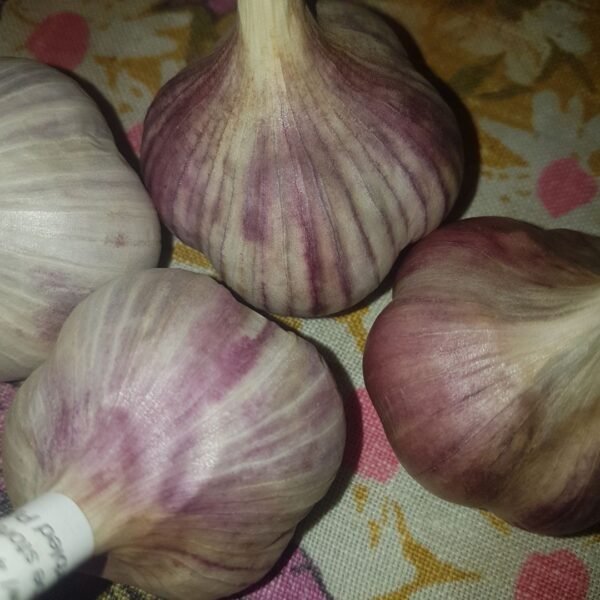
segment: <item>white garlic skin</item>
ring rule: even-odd
[[[48,360],[23,383],[9,412],[5,429],[3,463],[8,493],[16,507],[50,490],[71,497],[85,513],[93,528],[97,554],[109,552],[103,576],[114,581],[134,585],[164,598],[185,600],[221,598],[258,581],[274,564],[292,537],[296,525],[325,494],[340,467],[345,439],[345,421],[341,399],[329,370],[313,346],[236,301],[228,290],[208,277],[176,269],[155,269],[116,279],[88,296],[70,315]]]
[[[404,467],[427,489],[449,501],[489,510],[516,526],[539,534],[558,535],[577,533],[600,523],[600,238],[568,230],[546,230],[511,219],[490,217],[469,219],[440,228],[410,250],[400,266],[391,304],[379,315],[368,336],[364,359],[365,383],[391,443]]]
[[[0,381],[20,380],[30,374],[46,357],[66,317],[78,302],[102,284],[121,274],[155,266],[160,253],[160,229],[157,215],[139,178],[118,152],[111,133],[96,105],[73,80],[56,70],[31,60],[15,58],[0,58],[0,340]]]
[[[379,285],[404,247],[436,228],[454,204],[461,181],[463,165],[461,140],[455,118],[432,86],[413,69],[394,33],[374,13],[350,3],[318,2],[316,21],[303,0],[240,0],[238,26],[211,56],[188,67],[163,88],[151,106],[146,119],[142,151],[143,177],[163,221],[181,240],[207,254],[225,283],[252,305],[282,315],[313,316],[331,314],[353,306]]]

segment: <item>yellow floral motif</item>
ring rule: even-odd
[[[414,568],[416,573],[412,580],[393,591],[377,597],[372,600],[409,600],[413,594],[427,587],[440,584],[467,581],[477,581],[481,579],[481,575],[473,571],[466,571],[452,565],[436,557],[434,553],[422,544],[414,537],[409,528],[405,516],[399,503],[386,495],[380,507],[380,519],[367,519],[369,531],[369,545],[371,549],[376,549],[381,541],[382,532],[392,523],[399,540],[403,556]],[[369,490],[363,485],[357,485],[352,489],[358,514],[363,513],[369,497]]]
[[[364,512],[366,505],[368,501],[369,489],[366,485],[358,484],[353,487],[353,495],[355,502],[355,506],[356,510],[360,515]]]
[[[405,517],[398,503],[392,501],[392,506],[396,523],[396,529],[401,542],[404,557],[412,564],[416,571],[416,577],[410,582],[403,585],[396,591],[381,596],[376,600],[406,600],[425,587],[439,584],[463,581],[476,581],[481,579],[480,574],[472,571],[464,571],[450,564],[440,560],[428,549],[417,541],[412,535],[408,528]]]
[[[367,314],[369,310],[369,306],[364,307],[349,313],[335,317],[335,320],[346,326],[348,330],[355,340],[357,348],[361,353],[364,352],[368,332],[364,322],[364,318]]]
[[[132,79],[146,86],[152,94],[157,93],[163,83],[162,68],[163,62],[167,60],[181,61],[185,60],[189,33],[189,28],[184,27],[161,30],[157,32],[157,36],[173,40],[176,44],[175,50],[165,54],[153,56],[94,56],[94,61],[105,70],[108,85],[112,88],[116,88],[119,76],[124,71]]]
[[[175,242],[173,250],[172,259],[175,262],[200,268],[213,275],[217,274],[207,257],[199,251],[194,250],[194,249],[179,242]]]
[[[513,127],[530,128],[530,110],[531,95],[542,88],[554,90],[565,101],[578,89],[588,115],[596,114],[600,108],[595,83],[600,76],[600,61],[592,59],[600,50],[600,38],[597,34],[597,18],[587,18],[585,13],[592,10],[585,0],[547,0],[533,4],[514,1],[483,0],[475,1],[433,0],[416,4],[413,0],[363,0],[407,29],[419,48],[427,64],[433,66],[436,75],[449,84],[474,115],[505,122]]]
[[[489,168],[507,169],[512,166],[519,167],[526,167],[527,163],[523,158],[508,148],[498,139],[490,135],[484,131],[479,130],[479,138],[481,145],[481,161]]]
[[[117,110],[119,114],[123,115],[128,113],[132,111],[133,109],[131,105],[129,103],[125,102],[120,102],[117,106]]]
[[[486,519],[491,526],[499,532],[504,535],[510,535],[511,531],[511,526],[507,523],[492,513],[488,512],[489,511],[480,510],[481,515]]]
[[[596,534],[589,536],[586,540],[586,545],[589,546],[593,545],[600,544],[600,534]]]

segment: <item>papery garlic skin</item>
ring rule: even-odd
[[[237,27],[211,56],[188,67],[163,88],[151,106],[145,122],[142,155],[143,177],[163,221],[181,240],[205,253],[226,283],[252,305],[280,314],[306,316],[331,314],[354,305],[379,285],[402,249],[438,226],[455,201],[462,175],[462,146],[455,118],[433,88],[411,66],[393,32],[374,13],[349,3],[318,2],[316,21],[303,0],[239,0]]]
[[[544,534],[571,534],[600,523],[600,238],[566,230],[542,230],[535,226],[503,218],[475,218],[444,227],[417,244],[402,263],[395,284],[393,301],[378,317],[368,337],[364,361],[365,383],[390,441],[404,467],[430,491],[450,501],[487,509],[520,528]]]
[[[97,554],[109,552],[104,575],[111,580],[138,586],[161,597],[184,600],[221,598],[254,583],[271,568],[291,538],[297,523],[327,491],[340,465],[345,439],[345,422],[341,400],[331,374],[313,346],[237,302],[225,288],[205,276],[175,269],[147,271],[113,281],[90,295],[67,319],[49,359],[26,380],[9,412],[4,442],[4,468],[9,495],[16,506],[47,491],[62,493],[75,500],[93,526]]]
[[[139,178],[119,154],[110,131],[94,102],[67,76],[52,68],[27,59],[0,58],[0,282],[0,382],[25,378],[44,360],[56,338],[64,320],[77,303],[100,285],[121,274],[155,266],[160,252],[160,230],[157,215]]]

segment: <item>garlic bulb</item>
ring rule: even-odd
[[[26,59],[0,58],[0,282],[0,381],[18,380],[25,377],[44,360],[56,338],[63,321],[76,304],[98,286],[123,273],[155,266],[160,250],[160,231],[157,216],[140,180],[116,150],[112,135],[96,105],[70,78],[47,66]]]
[[[354,305],[378,286],[403,248],[438,226],[455,201],[462,173],[462,146],[454,116],[431,86],[411,66],[393,32],[369,10],[344,2],[318,2],[316,19],[302,0],[239,0],[237,27],[211,56],[188,67],[163,88],[148,111],[142,147],[143,177],[164,223],[183,241],[206,254],[227,284],[252,305],[280,314],[310,316],[330,314]]]
[[[104,577],[140,587],[161,597],[186,600],[218,598],[235,592],[258,580],[270,569],[288,543],[297,524],[328,489],[341,462],[345,435],[344,410],[333,379],[314,346],[237,302],[227,290],[208,277],[176,269],[156,269],[113,280],[89,296],[70,315],[48,360],[23,383],[7,418],[3,461],[8,492],[16,507],[51,492],[73,500],[92,526],[95,554],[107,553]]]
[[[369,335],[364,360],[365,381],[391,443],[404,467],[429,490],[447,500],[488,509],[516,526],[544,534],[570,534],[600,523],[600,238],[568,230],[543,230],[528,224],[502,218],[476,218],[441,228],[416,245],[400,266],[392,303],[379,315]]]

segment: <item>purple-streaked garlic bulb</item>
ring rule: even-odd
[[[66,317],[81,300],[99,286],[121,274],[155,266],[160,252],[160,231],[157,214],[139,178],[118,152],[110,130],[96,105],[72,79],[50,67],[25,58],[0,58],[0,382],[25,378],[46,358]]]
[[[309,316],[330,314],[352,306],[376,288],[389,271],[400,251],[438,226],[455,201],[462,174],[462,145],[454,116],[431,85],[414,70],[394,32],[378,17],[363,7],[346,2],[317,2],[315,17],[304,0],[239,0],[237,25],[212,55],[189,66],[163,88],[147,113],[142,149],[143,177],[163,221],[180,239],[207,255],[227,285],[254,306],[279,314]]]
[[[22,385],[7,417],[3,462],[9,496],[16,507],[54,493],[71,500],[86,518],[93,533],[93,554],[107,554],[103,575],[108,579],[136,586],[161,597],[185,600],[221,598],[256,582],[273,566],[291,538],[297,524],[326,493],[340,465],[345,439],[345,423],[341,400],[332,376],[314,346],[236,301],[227,289],[206,276],[175,269],[155,269],[120,278],[101,287],[79,305],[66,320],[51,356]]]
[[[447,500],[489,510],[518,527],[546,535],[572,534],[600,523],[600,238],[569,230],[547,230],[506,218],[474,218],[441,228],[416,245],[401,264],[391,304],[379,315],[368,337],[364,363],[366,385],[392,445],[407,471],[429,490]]]

